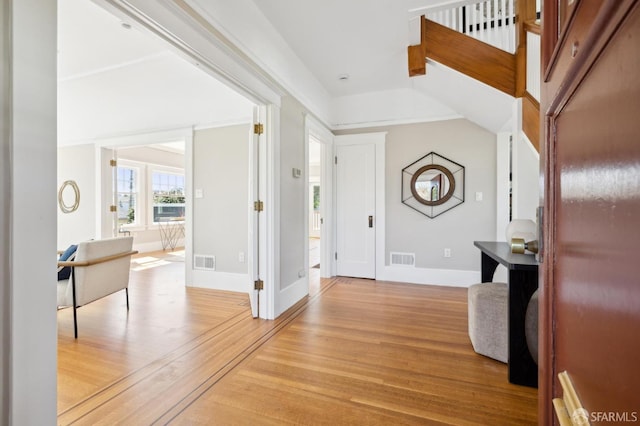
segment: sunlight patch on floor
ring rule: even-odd
[[[131,271],[139,271],[161,266],[166,265],[171,263],[169,261],[150,256],[141,257],[132,259],[132,266]]]
[[[166,254],[169,254],[167,255],[183,258],[184,260],[185,256],[185,250],[176,250]]]

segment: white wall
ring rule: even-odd
[[[147,146],[139,146],[122,149],[123,148],[118,149],[118,158],[123,159],[170,167],[179,168],[184,168],[185,166],[184,154],[156,148],[152,145]]]
[[[309,184],[301,177],[293,177],[292,168],[303,170],[307,167],[305,163],[305,126],[304,109],[299,103],[290,97],[284,97],[282,101],[280,116],[280,228],[280,291],[295,283],[306,274],[305,265],[305,242],[304,238],[307,221],[304,212],[305,200],[305,187]]]
[[[0,338],[3,343],[0,352],[0,424],[9,424],[10,398],[11,347],[3,342],[9,341],[11,333],[10,313],[11,303],[11,287],[10,258],[7,254],[11,252],[12,245],[10,240],[11,232],[10,220],[11,204],[10,200],[11,188],[11,135],[10,122],[12,105],[10,101],[11,86],[9,53],[11,46],[9,42],[11,38],[9,6],[11,1],[3,0],[0,3],[0,54],[2,58],[0,65],[0,203],[0,252],[4,255],[0,256],[0,279],[3,284],[0,288]]]
[[[511,182],[510,178],[511,168],[511,132],[500,132],[497,134],[496,171],[497,197],[496,208],[497,206],[496,219],[496,241],[504,241],[505,237],[505,229],[509,222],[509,218],[511,213]]]
[[[249,242],[249,168],[251,135],[249,124],[195,131],[193,153],[193,193],[202,191],[202,198],[193,198],[193,255],[209,255],[216,257],[216,271],[193,270],[193,285],[203,287],[245,292],[249,291],[251,281],[248,270]],[[240,262],[241,252],[245,259]]]
[[[513,191],[514,195],[513,214],[513,219],[530,219],[536,222],[536,211],[539,204],[539,154],[524,134],[520,131],[520,137],[516,139],[513,149]]]
[[[377,278],[427,284],[466,286],[478,281],[480,277],[480,252],[472,243],[476,240],[495,240],[496,229],[496,135],[464,119],[384,127],[375,130],[387,130],[386,145],[386,241],[385,256],[386,270]],[[415,211],[401,202],[401,181],[402,169],[432,151],[465,167],[465,201],[460,205],[432,219]],[[416,253],[416,268],[389,265],[389,252]],[[444,248],[451,248],[451,258],[444,258]],[[483,201],[475,201],[475,192],[482,192]]]
[[[527,219],[536,220],[536,211],[539,204],[539,154],[528,139],[522,130],[522,99],[516,99],[512,105],[512,121],[511,167],[512,189],[512,209],[511,211],[512,219]]]
[[[0,52],[3,58],[1,72],[2,112],[0,120],[2,127],[2,179],[0,186],[2,205],[1,221],[2,237],[2,281],[0,329],[2,333],[2,396],[0,410],[0,420],[3,424],[28,425],[54,424],[56,420],[56,344],[56,289],[55,285],[56,211],[56,0],[1,0]]]
[[[58,190],[64,181],[72,180],[77,183],[80,194],[80,202],[77,210],[70,213],[63,213],[58,207],[57,212],[57,228],[58,232],[57,247],[61,251],[71,244],[76,244],[81,241],[97,238],[96,227],[96,162],[95,146],[91,144],[58,148],[57,186]],[[71,192],[68,188],[65,192]]]

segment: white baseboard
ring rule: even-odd
[[[378,274],[377,279],[388,281],[402,282],[416,284],[433,285],[459,287],[468,287],[473,284],[481,282],[481,271],[453,270],[406,267],[392,266],[385,266],[382,274]]]
[[[193,269],[192,274],[193,281],[187,286],[227,291],[247,293],[253,290],[253,284],[249,275],[245,274],[231,273],[214,271],[194,270]]]
[[[163,250],[162,243],[159,241],[150,242],[146,243],[141,243],[135,244],[135,236],[134,238],[133,250],[136,250],[141,253],[144,253]],[[177,241],[176,247],[184,247],[184,240],[181,239]]]

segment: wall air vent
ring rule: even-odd
[[[215,256],[201,255],[194,255],[194,269],[202,270],[206,270],[215,271]]]
[[[390,265],[395,266],[408,266],[415,267],[415,253],[408,253],[390,252]]]

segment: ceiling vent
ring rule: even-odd
[[[408,266],[415,267],[415,253],[408,253],[390,252],[390,264],[393,266]]]
[[[215,256],[201,255],[194,255],[194,269],[203,270],[215,271]]]

